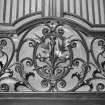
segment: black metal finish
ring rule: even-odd
[[[1,68],[0,73],[0,91],[3,92],[19,92],[17,91],[25,92],[29,91],[38,92],[67,92],[86,91],[90,92],[97,91],[105,91],[105,56],[104,58],[105,52],[105,38],[103,33],[100,34],[102,35],[92,35],[95,33],[93,33],[88,30],[84,30],[81,26],[77,24],[72,21],[59,18],[42,18],[28,23],[17,29],[18,36],[14,40],[14,35],[1,35],[0,38],[0,64]],[[18,40],[20,42],[15,42]],[[18,44],[18,47],[15,45]]]

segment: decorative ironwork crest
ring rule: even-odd
[[[105,39],[104,35],[99,37],[90,35],[83,31],[73,23],[71,25],[68,20],[54,19],[45,19],[44,21],[40,19],[41,20],[32,25],[27,28],[17,36],[13,35],[0,35],[0,87],[0,91],[3,92],[10,92],[21,91],[28,92],[26,91],[43,92],[63,92],[86,91],[105,91]]]

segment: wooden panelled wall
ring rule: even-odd
[[[0,0],[0,23],[6,23],[11,24],[18,19],[27,15],[34,14],[40,12],[41,12],[42,16],[47,17],[52,16],[59,17],[63,16],[63,13],[70,13],[70,14],[78,16],[88,21],[93,24],[105,24],[105,0]]]

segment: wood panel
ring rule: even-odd
[[[11,94],[1,94],[0,97],[3,97],[1,98],[0,99],[0,105],[104,105],[105,102],[104,97],[105,99],[105,94],[99,93],[95,93],[91,94],[87,93],[62,93],[56,94],[58,93],[37,93],[39,94],[35,93],[37,94],[29,93],[21,93],[23,94],[15,93],[15,94],[13,93]]]
[[[80,17],[88,21],[93,24],[105,24],[105,0],[0,0],[0,23],[12,23],[19,18],[24,17],[22,16],[33,14],[31,13],[36,13],[41,11],[42,12],[42,16],[52,16],[59,17],[63,16],[63,13],[66,12]]]

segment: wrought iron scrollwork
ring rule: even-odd
[[[17,91],[21,91],[46,92],[60,92],[89,91],[104,91],[105,89],[105,38],[100,36],[100,37],[87,36],[81,31],[64,21],[51,19],[45,19],[47,20],[40,23],[40,22],[36,25],[31,28],[27,29],[21,34],[16,39],[20,42],[14,42],[16,41],[12,38],[14,37],[9,37],[4,35],[0,37],[0,91],[2,92],[6,92],[10,91],[13,92]]]

